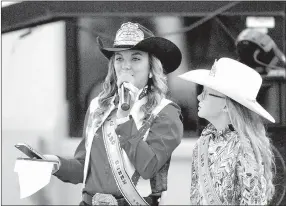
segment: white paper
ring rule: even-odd
[[[18,159],[20,160],[16,160],[14,171],[18,173],[20,189],[20,199],[25,198],[35,193],[39,190],[46,186],[50,181],[51,176],[54,163],[52,162],[44,162],[36,161],[22,160]]]

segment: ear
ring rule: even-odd
[[[150,71],[149,76],[150,79],[151,77],[152,79],[153,75]]]

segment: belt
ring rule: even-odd
[[[97,199],[99,198],[94,197],[99,194],[100,193],[98,193],[95,195],[91,195],[87,193],[83,193],[83,200],[86,204],[91,205],[119,205],[118,199],[119,200],[123,199],[125,198],[117,199],[112,195],[108,194],[100,194],[101,195],[97,197],[100,197],[100,200]],[[97,204],[92,202],[96,200],[94,199],[96,199]]]
[[[149,205],[156,206],[158,205],[158,202],[159,196],[153,196],[149,195],[151,196],[145,197],[144,198]],[[84,194],[83,192],[82,198],[84,202],[88,205],[92,205],[93,197],[93,195],[91,195],[85,192]],[[117,198],[113,196],[116,199],[117,203],[118,206],[122,206],[129,205],[127,201],[123,198]]]

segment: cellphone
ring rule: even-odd
[[[45,157],[30,146],[25,143],[19,143],[14,146],[21,151],[29,157],[32,158],[41,159],[45,159]]]

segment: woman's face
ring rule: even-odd
[[[150,69],[149,60],[149,56],[147,52],[145,52],[137,50],[127,50],[125,51],[115,52],[114,65],[115,70],[117,78],[117,85],[120,86],[124,81],[132,83],[133,85],[139,89],[142,89],[147,83],[149,75]]]
[[[197,97],[199,101],[198,110],[198,116],[202,118],[206,119],[209,121],[215,118],[217,118],[221,115],[223,114],[223,109],[226,105],[225,95],[219,92],[214,90],[207,87],[204,87],[203,92]]]

